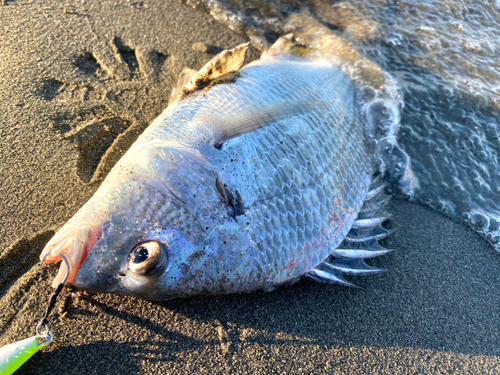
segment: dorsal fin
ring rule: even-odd
[[[173,89],[170,97],[168,105],[172,104],[178,97],[180,92],[192,78],[196,75],[197,71],[189,68],[185,67],[180,74],[177,81],[176,85]]]
[[[284,53],[285,49],[288,45],[292,43],[293,33],[290,33],[283,36],[279,37],[277,41],[266,51],[263,53],[262,57],[271,56],[278,56]]]
[[[204,66],[195,74],[191,76],[189,81],[180,88],[182,73],[179,78],[178,85],[174,90],[169,104],[183,99],[195,92],[205,87],[214,81],[225,75],[238,71],[242,66],[245,60],[247,50],[249,46],[249,42],[238,46],[230,50],[224,50],[217,55]]]
[[[286,54],[294,55],[300,57],[307,57],[312,53],[312,48],[298,43],[293,43],[293,34],[289,33],[279,38],[262,56],[262,58],[273,57],[281,55]]]

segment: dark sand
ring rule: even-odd
[[[85,295],[74,301],[65,292],[58,301],[50,322],[57,341],[36,355],[18,373],[77,374],[170,373],[174,374],[251,373],[403,374],[432,373],[500,374],[500,334],[498,328],[500,305],[500,257],[484,240],[464,227],[425,208],[395,200],[389,207],[393,217],[390,223],[396,230],[384,245],[399,250],[371,263],[391,269],[389,273],[353,280],[364,289],[352,289],[303,281],[271,293],[187,299],[161,303],[108,295]],[[156,1],[75,2],[68,6],[56,1],[4,0],[0,16],[0,228],[0,346],[30,336],[47,303],[57,266],[46,266],[41,272],[36,259],[47,240],[94,192],[107,172],[146,126],[166,107],[173,83],[183,67],[198,68],[219,51],[247,41],[211,19],[208,15],[176,2]],[[191,46],[201,42],[209,46],[206,51],[198,45],[196,52]]]

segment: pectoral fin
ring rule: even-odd
[[[213,146],[220,149],[223,143],[229,140],[265,127],[280,120],[306,113],[325,104],[321,102],[310,102],[292,103],[285,100],[284,101],[257,107],[250,106],[238,109],[238,112],[226,113],[217,112],[216,110],[210,111],[210,114],[200,113],[195,120],[206,123],[213,124],[215,136]]]

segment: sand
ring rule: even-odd
[[[498,328],[500,305],[500,258],[490,245],[470,230],[430,210],[403,201],[393,200],[389,207],[394,234],[385,241],[385,246],[398,250],[371,263],[391,270],[385,274],[353,279],[362,289],[325,285],[306,280],[270,293],[199,298],[166,302],[152,302],[126,297],[87,294],[75,299],[66,292],[59,297],[50,324],[57,340],[26,363],[18,373],[72,374],[178,373],[201,374],[287,373],[364,374],[379,373],[402,374],[434,373],[494,374],[500,372],[500,335]],[[218,51],[248,41],[210,18],[207,14],[177,2],[153,1],[75,2],[67,5],[56,1],[3,0],[0,11],[0,209],[0,346],[29,336],[40,318],[51,293],[50,282],[58,266],[38,267],[36,258],[53,233],[91,197],[108,171],[147,125],[166,107],[173,83],[183,67],[199,68]]]

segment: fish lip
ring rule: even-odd
[[[71,225],[71,221],[61,228],[47,244],[44,248],[40,256],[40,260],[44,263],[50,263],[57,262],[62,260],[61,253],[68,259],[69,273],[64,262],[61,265],[59,271],[52,283],[52,287],[56,288],[64,279],[68,275],[66,284],[73,284],[75,277],[81,266],[102,235],[102,223],[78,223],[78,226]]]

